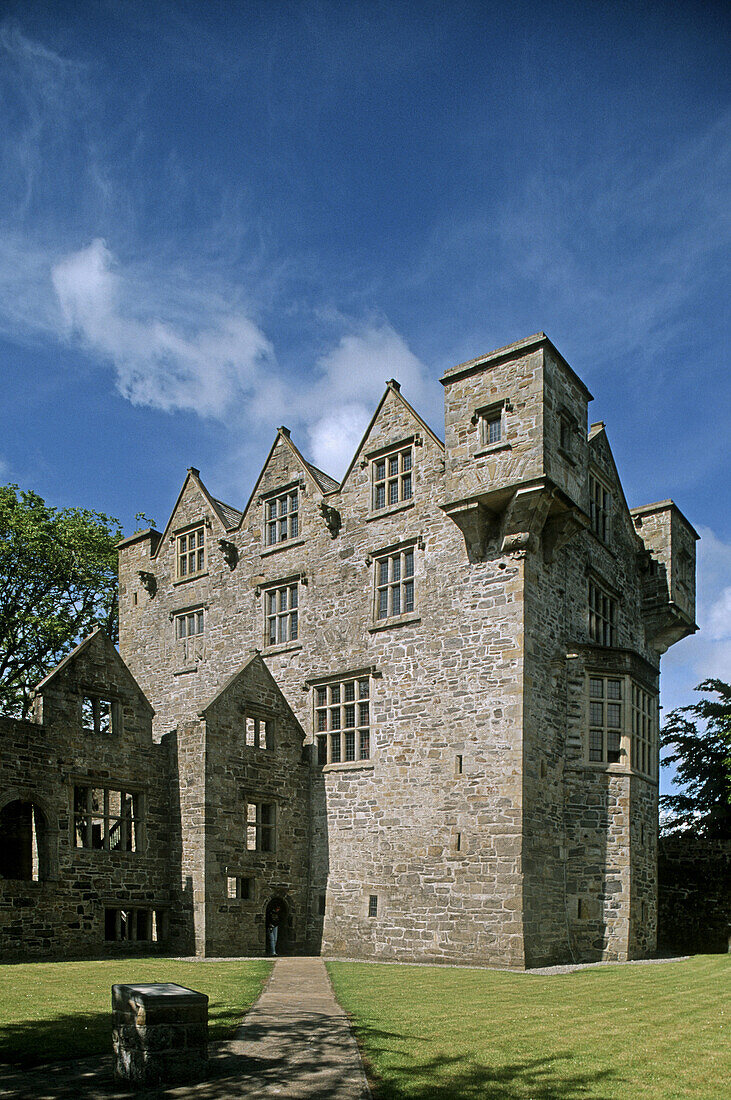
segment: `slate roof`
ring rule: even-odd
[[[235,527],[240,523],[243,513],[233,506],[211,497],[211,501],[225,527],[230,530]]]

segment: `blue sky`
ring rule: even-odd
[[[706,674],[731,678],[731,545],[728,330],[729,16],[722,3],[390,3],[42,2],[4,0],[0,7],[0,478],[36,489],[52,504],[89,506],[118,516],[130,532],[141,509],[163,526],[188,466],[196,465],[212,492],[237,505],[245,500],[279,423],[286,423],[302,450],[331,473],[340,473],[389,377],[442,434],[442,391],[437,379],[446,367],[543,328],[593,391],[590,420],[605,420],[631,506],[672,497],[700,531],[699,635],[680,644],[665,657],[664,704],[677,706]]]

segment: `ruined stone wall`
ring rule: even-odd
[[[253,955],[265,953],[264,919],[267,905],[277,897],[287,909],[280,933],[279,952],[305,953],[312,947],[309,942],[310,754],[304,749],[301,729],[261,661],[254,660],[205,712],[206,790],[206,826],[205,883],[206,905],[205,952],[209,955]],[[271,851],[247,849],[246,805],[264,802],[275,807],[275,841]],[[246,745],[246,717],[268,722],[270,747]],[[244,879],[248,883],[245,897],[229,897],[228,884],[230,879]]]
[[[170,839],[172,827],[168,799],[169,781],[166,750],[151,741],[151,712],[110,643],[98,633],[78,656],[69,661],[42,693],[43,724],[0,718],[0,811],[16,800],[37,805],[45,825],[38,882],[6,877],[0,881],[0,949],[3,959],[49,955],[103,954],[136,947],[134,943],[105,940],[105,908],[156,910],[166,918],[171,906]],[[144,801],[144,836],[137,851],[98,850],[74,846],[74,785],[135,791]],[[105,735],[81,727],[81,698],[87,691],[98,691],[118,702],[122,729]]]
[[[711,840],[684,833],[661,838],[659,844],[659,895],[658,948],[665,953],[723,953],[729,950],[731,931],[731,841]]]

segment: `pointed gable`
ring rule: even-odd
[[[185,527],[208,520],[221,535],[227,534],[238,526],[242,513],[212,497],[201,480],[199,470],[191,466],[188,470],[182,487],[155,551],[155,558],[165,544],[168,536]]]
[[[403,396],[398,381],[389,380],[384,393],[359,444],[341,483],[341,488],[345,487],[352,475],[354,468],[382,450],[386,451],[391,447],[395,448],[407,441],[421,443],[425,437],[431,440],[443,454],[444,444],[423,419]]]
[[[591,425],[589,433],[589,474],[599,479],[610,492],[613,503],[612,509],[616,522],[619,516],[629,538],[641,545],[641,541],[637,535],[625,496],[616,465],[608,439],[604,422],[599,422]],[[592,487],[590,482],[590,494]]]
[[[278,428],[277,435],[267,456],[239,522],[239,528],[244,526],[253,509],[261,505],[262,499],[298,486],[317,498],[338,488],[338,482],[306,460],[291,438],[290,430],[285,426]]]

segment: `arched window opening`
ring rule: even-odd
[[[41,881],[47,877],[48,861],[48,839],[46,822],[42,811],[31,801],[15,800],[7,804],[0,812],[0,878],[25,881]]]

